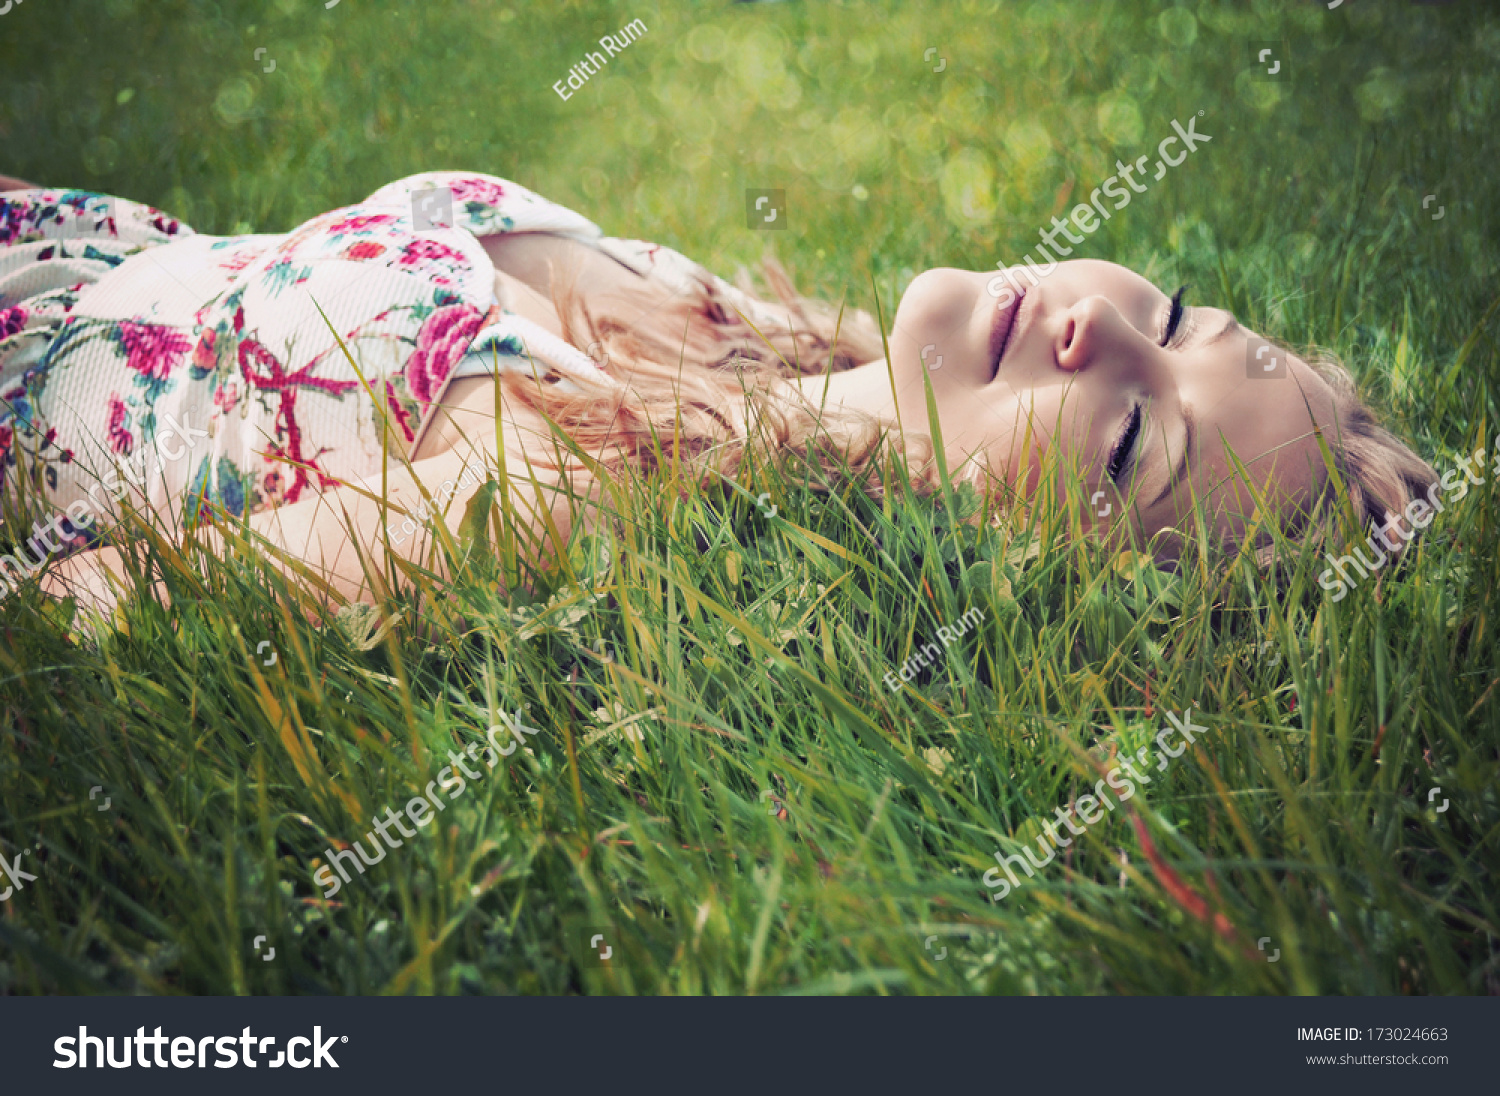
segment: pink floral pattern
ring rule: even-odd
[[[268,250],[262,238],[252,237],[241,241],[227,241],[227,253],[219,259],[218,266],[220,270],[230,273],[236,273],[246,268]]]
[[[108,422],[107,429],[110,448],[114,453],[129,454],[134,450],[135,439],[126,427],[129,417],[126,405],[117,393],[111,393],[108,400]]]
[[[447,184],[453,194],[455,202],[472,203],[483,206],[501,207],[506,195],[505,185],[497,180],[474,176],[466,176],[451,181]]]
[[[195,370],[206,372],[212,371],[215,367],[217,360],[215,348],[216,332],[211,329],[204,329],[200,335],[193,354],[193,366]]]
[[[396,224],[401,218],[390,214],[365,214],[351,216],[335,222],[324,230],[333,235],[367,233],[373,229]]]
[[[418,239],[409,243],[403,248],[399,262],[403,266],[410,267],[433,263],[450,263],[462,257],[453,249],[433,240]]]
[[[127,356],[126,367],[151,380],[165,381],[180,364],[183,356],[192,346],[191,341],[181,334],[169,328],[121,320],[116,329],[121,344]]]
[[[239,399],[239,386],[233,381],[228,381],[213,392],[213,402],[220,412],[227,414],[233,411]]]
[[[372,241],[362,241],[347,248],[343,254],[345,258],[353,260],[363,260],[377,257],[385,252],[385,245]]]
[[[415,349],[404,370],[408,388],[424,408],[440,395],[452,367],[485,323],[486,314],[470,305],[460,304],[436,309],[428,318],[418,333]]]
[[[22,306],[16,306],[0,310],[0,339],[8,338],[24,329],[26,325],[27,312]]]
[[[494,271],[478,237],[512,231],[561,232],[583,240],[601,237],[592,222],[515,184],[486,175],[445,172],[413,176],[382,188],[361,203],[321,215],[286,233],[208,238],[155,209],[87,191],[12,191],[0,199],[0,351],[0,490],[20,490],[19,473],[58,511],[80,500],[100,506],[87,489],[114,478],[125,457],[139,462],[132,499],[161,513],[253,512],[378,473],[386,454],[387,424],[411,445],[433,412],[457,364],[480,332],[504,332],[504,314],[495,298]],[[454,194],[454,224],[419,230],[413,225],[412,192],[444,186]],[[6,278],[26,279],[37,262],[60,263],[66,288],[5,299]],[[127,257],[149,249],[155,260],[122,278],[117,270]],[[498,353],[523,365],[520,342],[512,338]],[[98,521],[80,543],[112,524]],[[154,297],[141,286],[160,285]]]

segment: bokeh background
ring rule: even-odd
[[[216,565],[197,574],[163,549],[171,610],[142,597],[117,635],[80,641],[63,611],[29,590],[0,606],[0,848],[41,847],[42,880],[0,903],[0,992],[527,992],[1500,993],[1500,826],[1493,484],[1434,523],[1415,562],[1331,606],[1303,573],[1289,596],[1247,564],[1167,573],[1073,543],[1035,546],[957,525],[941,505],[826,506],[772,477],[782,516],[773,524],[742,498],[641,506],[629,537],[579,549],[572,581],[496,604],[493,584],[434,591],[389,635],[363,617],[318,631],[252,575]],[[0,16],[0,173],[144,200],[211,234],[282,230],[412,172],[456,168],[507,176],[587,215],[608,233],[664,242],[726,276],[773,249],[806,291],[889,312],[916,271],[1014,262],[1047,224],[1191,117],[1210,140],[1081,244],[1077,254],[1123,262],[1275,338],[1330,347],[1353,367],[1367,396],[1440,471],[1492,438],[1497,406],[1500,16],[1492,3],[1318,2],[634,2],[23,0]],[[532,752],[449,812],[450,828],[391,856],[325,906],[308,878],[319,857],[427,782],[443,753],[485,726],[497,698],[552,720]],[[1089,775],[1077,749],[1144,747],[1163,713],[1190,706],[1214,731],[1141,801],[1143,828],[1115,816],[1001,904],[979,882],[997,847],[1016,852]],[[974,646],[896,695],[880,679],[970,605],[986,614]],[[648,30],[565,102],[551,89],[598,41],[639,18]],[[781,232],[748,227],[748,188],[785,190]],[[609,925],[617,956],[606,970],[581,948],[591,925]],[[282,659],[269,671],[250,652],[269,635]],[[280,958],[264,964],[250,945],[265,934]],[[83,799],[92,785],[109,788],[110,812]],[[1265,47],[1283,63],[1273,77],[1255,65]]]
[[[937,264],[987,269],[1034,246],[1037,232],[1130,159],[1148,152],[1192,113],[1213,140],[1090,238],[1079,253],[1128,263],[1157,277],[1198,274],[1198,292],[1287,338],[1338,341],[1354,323],[1357,346],[1398,367],[1381,373],[1404,399],[1416,379],[1381,338],[1410,309],[1413,337],[1436,347],[1462,340],[1495,280],[1494,122],[1500,100],[1500,25],[1488,5],[1348,2],[1332,13],[1321,3],[1140,4],[827,2],[630,4],[340,0],[331,10],[314,0],[33,2],[0,18],[0,139],[6,173],[146,200],[206,232],[281,231],[413,171],[460,167],[509,177],[588,215],[609,233],[665,242],[722,273],[758,258],[769,241],[809,289],[870,304],[872,281],[895,295],[915,272]],[[565,102],[551,89],[599,40],[639,17],[649,30]],[[743,194],[748,187],[786,189],[785,232],[748,231]],[[1252,60],[1260,45],[1277,46],[1280,74],[1261,78]],[[1335,331],[1313,325],[1308,296],[1334,301]]]

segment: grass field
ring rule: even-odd
[[[677,494],[673,483],[623,485],[616,528],[579,542],[533,596],[492,592],[513,563],[497,551],[449,590],[427,585],[383,635],[357,613],[319,631],[297,609],[301,594],[251,567],[142,549],[166,574],[172,608],[138,597],[119,631],[89,642],[33,587],[0,603],[0,852],[38,878],[0,900],[0,993],[1494,993],[1500,990],[1500,724],[1495,485],[1491,477],[1433,522],[1412,560],[1332,602],[1310,553],[1275,585],[1247,560],[1195,556],[1175,575],[1043,528],[974,530],[953,519],[964,497],[885,502],[810,492],[795,469],[758,471],[741,492]],[[1441,472],[1495,437],[1500,285],[1500,16],[1488,5],[908,3],[370,3],[33,0],[0,17],[0,172],[148,201],[207,233],[283,230],[416,170],[466,168],[509,177],[584,213],[612,234],[659,240],[727,275],[771,246],[808,291],[888,314],[913,274],[934,265],[986,270],[1036,244],[1036,231],[1192,115],[1211,140],[1090,237],[1084,253],[1130,265],[1170,290],[1182,282],[1264,334],[1342,354],[1369,397]],[[1133,753],[1185,708],[1206,732],[1137,794],[1000,902],[980,878],[1099,778],[1087,750]],[[399,810],[505,710],[541,729],[415,837],[325,901],[311,873],[389,806]],[[595,43],[638,17],[649,30],[565,102],[551,88]],[[971,608],[983,622],[899,692],[881,680]],[[745,189],[785,189],[785,231],[747,229]],[[1255,75],[1262,42],[1288,61],[1275,78]]]

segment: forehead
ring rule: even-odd
[[[1174,508],[1180,514],[1191,505],[1192,492],[1218,512],[1215,520],[1240,529],[1255,507],[1254,497],[1246,488],[1246,479],[1272,508],[1281,512],[1309,504],[1327,477],[1315,431],[1320,427],[1328,444],[1333,446],[1336,405],[1332,387],[1301,358],[1238,325],[1223,334],[1218,334],[1232,317],[1221,309],[1203,309],[1202,323],[1212,341],[1188,353],[1197,358],[1184,373],[1182,401],[1197,425],[1191,491],[1184,485],[1174,492]]]

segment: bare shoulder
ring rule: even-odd
[[[586,302],[595,315],[611,315],[628,325],[634,323],[644,314],[660,310],[686,299],[659,279],[639,274],[589,243],[549,233],[527,232],[479,238],[499,273],[525,285],[540,300],[551,304],[554,289],[570,289]],[[706,271],[701,276],[707,285]]]
[[[540,293],[547,294],[553,276],[582,277],[611,273],[620,266],[590,245],[571,238],[544,232],[519,232],[479,238],[496,269],[527,284]]]

